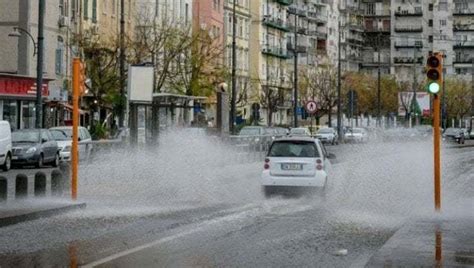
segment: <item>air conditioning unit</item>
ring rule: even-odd
[[[66,16],[60,16],[59,21],[58,19],[58,23],[59,27],[68,27],[69,25],[69,18]]]

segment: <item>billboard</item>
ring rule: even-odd
[[[129,70],[128,81],[128,98],[130,102],[152,102],[153,86],[153,67],[139,66],[130,66],[128,70]]]
[[[414,106],[415,108],[414,113],[421,115],[428,118],[431,114],[431,108],[430,95],[426,92],[416,92],[416,102]],[[406,114],[411,112],[413,108],[413,92],[399,92],[398,95],[399,106],[398,111],[398,116],[406,116]]]

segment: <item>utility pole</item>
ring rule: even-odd
[[[36,89],[36,100],[35,123],[35,128],[42,128],[42,100],[43,78],[43,74],[44,40],[44,24],[45,4],[45,0],[39,0],[38,19],[38,30],[37,45],[38,49],[37,54],[37,66]]]
[[[471,106],[471,110],[470,127],[470,132],[474,131],[473,130],[473,126],[474,108],[474,57],[472,58],[471,59],[472,64],[471,71]]]
[[[121,5],[120,24],[120,96],[119,127],[124,127],[125,105],[125,5],[124,0],[121,0],[120,5]]]
[[[230,131],[232,135],[235,134],[235,125],[234,127],[236,116],[236,59],[237,61],[236,52],[236,19],[237,21],[236,14],[236,0],[233,0],[232,15],[232,83],[231,81],[232,86],[231,91],[231,106],[230,127]]]
[[[337,129],[339,140],[342,140],[342,128],[341,107],[341,23],[339,20],[338,25],[338,74],[337,95]],[[331,112],[333,111],[328,111]]]
[[[413,59],[413,95],[412,99],[411,112],[412,115],[415,120],[413,125],[417,126],[417,117],[415,109],[416,109],[416,104],[417,98],[416,100],[417,86],[417,81],[416,62],[416,53],[417,49],[415,45]],[[412,118],[409,119],[412,120]]]
[[[381,127],[381,65],[380,48],[377,49],[378,53],[378,62],[377,67],[378,65],[377,76],[377,123],[378,127]]]
[[[294,50],[293,48],[294,54],[294,127],[297,128],[298,126],[298,112],[297,114],[298,108],[298,47],[297,49],[298,43],[298,25],[297,27],[298,20],[298,16],[295,11],[294,17],[295,15],[294,22],[294,41],[295,39],[294,46]]]

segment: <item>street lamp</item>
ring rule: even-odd
[[[22,28],[18,27],[14,27],[12,32],[8,34],[9,37],[13,37],[17,38],[21,37],[22,33],[24,33],[30,38],[33,43],[34,47],[34,52],[33,57],[37,55],[37,48],[38,50],[37,44],[35,41],[34,37],[26,30]]]

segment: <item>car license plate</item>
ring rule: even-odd
[[[18,160],[18,156],[12,156],[12,160]]]
[[[302,170],[302,165],[300,164],[282,164],[282,170]]]

